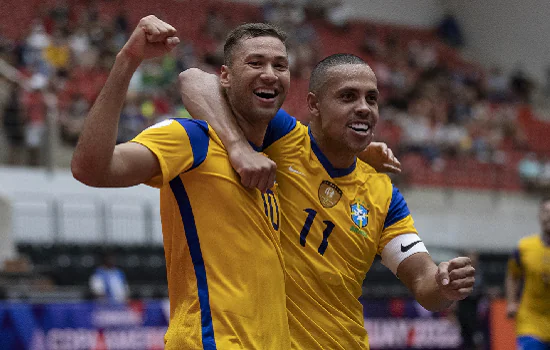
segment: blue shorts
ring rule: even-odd
[[[550,343],[546,342],[544,342],[534,337],[528,336],[521,336],[517,338],[517,345],[519,350],[550,350]]]

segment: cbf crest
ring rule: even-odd
[[[351,205],[351,218],[355,225],[360,228],[364,228],[368,223],[368,215],[369,211],[364,203],[357,201],[352,204]]]
[[[318,195],[320,202],[324,208],[329,208],[334,207],[339,201],[341,199],[342,193],[341,189],[335,184],[326,180],[323,180],[318,190]]]

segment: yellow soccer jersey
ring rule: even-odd
[[[244,188],[230,164],[227,153],[218,137],[206,122],[184,119],[175,119],[162,122],[144,131],[132,141],[144,145],[156,155],[163,174],[150,180],[148,184],[160,188],[161,214],[170,303],[170,323],[165,337],[166,349],[288,349],[290,344],[286,307],[284,262],[282,257],[279,230],[281,216],[276,187],[266,194]]]
[[[523,278],[523,289],[519,309],[516,318],[516,328],[518,336],[533,336],[545,342],[550,342],[550,246],[546,246],[539,235],[532,235],[521,240],[515,253],[509,262],[509,273],[518,278]]]
[[[264,143],[265,151],[278,165],[277,179],[279,186],[283,217],[281,238],[287,271],[287,304],[293,349],[346,349],[369,349],[367,333],[364,327],[363,309],[358,299],[362,293],[362,284],[376,254],[380,254],[387,243],[398,235],[409,233],[417,234],[404,199],[386,175],[377,173],[366,163],[359,161],[348,169],[335,169],[317,147],[307,127],[299,123],[283,111],[279,112],[269,126]]]

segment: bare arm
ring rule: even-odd
[[[402,281],[413,294],[416,300],[425,308],[431,311],[440,311],[449,307],[455,301],[461,300],[467,297],[473,291],[474,277],[475,270],[471,265],[470,259],[465,257],[461,257],[453,259],[448,262],[443,262],[438,267],[427,253],[417,253],[405,259],[398,267],[397,274]]]
[[[147,16],[141,20],[126,44],[119,53],[105,85],[85,120],[83,130],[72,158],[71,167],[74,178],[88,185],[98,187],[123,187],[135,185],[146,181],[160,173],[160,166],[155,155],[142,145],[131,143],[119,145],[115,147],[119,118],[127,91],[130,79],[137,68],[144,59],[160,56],[171,50],[180,41],[175,35],[175,28],[153,16]]]
[[[252,149],[237,122],[225,97],[217,76],[207,73],[195,68],[191,68],[179,74],[180,91],[184,105],[193,117],[206,120],[215,131],[222,141],[228,152],[232,166],[240,176],[242,185],[249,188],[255,187],[264,192],[273,186],[275,178],[276,164],[268,158]]]
[[[521,284],[521,279],[514,276],[508,271],[505,282],[505,288],[507,304],[507,317],[511,318],[515,317],[519,304],[519,300]]]

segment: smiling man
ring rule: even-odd
[[[281,228],[281,239],[288,276],[286,280],[287,304],[292,345],[293,349],[369,349],[368,338],[364,325],[362,306],[358,300],[362,292],[362,283],[377,254],[381,256],[384,264],[399,277],[423,306],[430,310],[441,310],[466,297],[473,291],[474,271],[469,258],[461,257],[435,265],[418,235],[405,200],[386,174],[378,173],[366,163],[358,159],[373,140],[374,131],[379,119],[377,82],[374,72],[361,58],[348,54],[338,54],[327,57],[318,64],[312,72],[307,103],[311,118],[310,126],[305,126],[281,110],[270,123],[263,141],[264,150],[277,164],[277,180],[283,217]],[[221,133],[236,126],[223,108],[223,96],[216,93],[217,77],[194,70],[180,74],[184,101],[195,114],[207,118],[212,125],[224,124]]]
[[[144,183],[160,189],[161,214],[170,304],[170,323],[165,337],[166,349],[261,349],[284,350],[290,347],[289,330],[286,311],[285,274],[279,234],[280,219],[277,190],[274,186],[262,193],[257,189],[246,189],[231,166],[226,149],[215,132],[205,122],[185,119],[172,119],[157,124],[144,131],[130,142],[115,146],[119,117],[130,79],[142,60],[163,55],[179,43],[174,27],[153,16],[143,18],[119,53],[104,88],[90,111],[74,154],[71,166],[75,178],[88,185],[99,187],[125,187]],[[284,33],[272,26],[264,24],[248,24],[239,27],[230,34],[225,46],[226,64],[223,68],[221,81],[233,112],[246,140],[255,145],[261,145],[267,125],[282,105],[289,87],[288,64]],[[261,69],[255,64],[260,58],[262,63]]]

